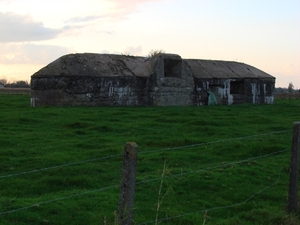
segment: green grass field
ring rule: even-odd
[[[31,108],[29,96],[15,95],[0,95],[0,144],[1,148],[0,167],[0,224],[51,224],[55,225],[76,224],[114,224],[118,207],[121,176],[123,147],[126,142],[136,142],[139,147],[133,224],[158,224],[225,225],[282,224],[293,225],[300,224],[299,215],[288,215],[286,211],[289,177],[290,152],[293,121],[300,121],[300,100],[276,100],[273,105],[243,105],[200,107],[51,107]]]

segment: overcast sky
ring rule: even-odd
[[[11,81],[18,80],[25,80],[29,81],[32,74],[59,57],[69,53],[81,53],[86,52],[127,54],[145,56],[153,49],[160,49],[166,52],[178,54],[183,58],[225,60],[243,62],[258,68],[276,77],[276,87],[287,87],[290,81],[300,90],[300,0],[294,0],[132,0],[0,0],[0,77]]]

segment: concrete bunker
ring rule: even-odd
[[[119,55],[85,53],[81,54],[71,54],[63,56],[54,61],[31,76],[31,106],[78,106],[82,105],[93,106],[124,106],[128,105],[143,106],[178,106],[189,105],[200,106],[209,104],[209,94],[214,95],[214,104],[225,104],[225,105],[246,103],[261,104],[271,104],[274,100],[275,77],[247,64],[236,62],[212,60],[188,59],[182,59],[179,55],[171,54],[160,54],[150,58]]]

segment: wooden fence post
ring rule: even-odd
[[[124,147],[123,163],[122,174],[122,178],[120,190],[119,207],[118,217],[118,221],[120,225],[131,225],[132,223],[133,210],[134,198],[135,189],[136,173],[137,155],[138,147],[136,143],[132,142],[127,142]]]
[[[293,131],[292,144],[291,155],[290,176],[289,185],[288,202],[287,211],[291,213],[297,213],[298,195],[298,181],[299,167],[300,147],[300,122],[294,122],[293,125]]]

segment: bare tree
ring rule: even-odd
[[[9,82],[6,81],[8,80],[3,78],[1,80],[0,78],[0,83],[4,85],[5,85]]]
[[[294,88],[294,86],[292,82],[290,82],[288,86],[288,92],[291,92],[289,93],[293,92]]]

